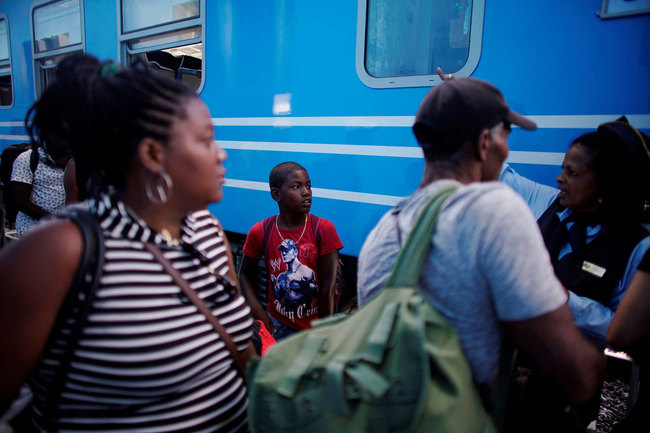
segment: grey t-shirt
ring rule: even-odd
[[[456,329],[463,349],[477,383],[490,385],[497,369],[502,339],[501,322],[526,320],[555,310],[567,301],[567,295],[554,275],[547,252],[535,221],[528,206],[511,188],[497,182],[474,183],[464,186],[452,180],[441,180],[428,185],[398,203],[399,213],[391,211],[385,214],[367,238],[360,253],[358,265],[358,288],[359,302],[362,306],[382,287],[393,266],[400,247],[407,237],[418,213],[427,200],[441,188],[454,184],[460,186],[440,213],[436,232],[433,237],[433,248],[424,264],[419,283],[420,290]]]

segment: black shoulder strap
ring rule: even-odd
[[[88,284],[90,290],[85,300],[89,304],[93,297],[98,284],[99,275],[104,261],[104,252],[103,235],[96,219],[91,213],[85,210],[75,209],[68,213],[70,221],[76,224],[81,231],[84,246],[81,260],[72,283],[68,298],[77,297],[84,284]]]
[[[72,315],[76,318],[60,360],[60,364],[57,372],[48,391],[51,398],[48,398],[44,416],[45,421],[53,419],[56,415],[56,400],[62,390],[67,371],[70,365],[72,355],[76,347],[89,312],[97,289],[104,262],[104,247],[103,236],[99,224],[93,215],[88,211],[79,209],[72,209],[60,215],[77,225],[81,231],[83,244],[82,257],[65,300],[58,314],[57,321],[49,338],[56,338],[57,332]],[[47,430],[55,426],[48,426]]]
[[[262,255],[265,255],[266,249],[267,244],[270,237],[271,231],[273,227],[274,223],[276,217],[274,215],[263,220],[262,224],[263,236],[263,244],[264,254]]]
[[[32,173],[32,175],[34,174],[37,168],[39,161],[40,157],[38,148],[34,146],[32,146],[31,151],[32,151],[30,157],[30,169]]]

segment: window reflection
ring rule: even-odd
[[[449,72],[457,71],[464,66],[468,58],[470,39],[472,0],[446,0],[368,0],[366,50],[365,62],[367,73],[374,77],[384,77],[434,74],[438,66]]]

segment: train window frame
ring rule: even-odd
[[[631,4],[625,5],[619,0],[602,0],[601,9],[596,14],[602,19],[607,19],[618,18],[636,15],[646,14],[650,13],[650,2],[646,1],[641,4]]]
[[[182,63],[175,69],[171,69],[164,65],[160,65],[154,60],[147,59],[150,66],[156,65],[155,69],[167,72],[176,79],[182,81],[185,76],[194,80],[199,79],[198,87],[194,89],[199,95],[205,86],[205,33],[206,29],[205,20],[205,0],[198,0],[199,6],[199,16],[163,22],[158,25],[153,25],[128,31],[124,30],[124,0],[118,0],[117,4],[118,10],[118,36],[120,48],[120,59],[122,63],[127,65],[132,64],[135,59],[153,51],[166,53],[175,57],[174,52],[192,51],[197,54],[197,46],[200,46],[200,69],[183,67]],[[183,37],[184,32],[188,37]]]
[[[86,47],[85,40],[84,0],[75,0],[79,6],[79,24],[80,42],[48,49],[39,49],[36,37],[37,24],[35,18],[37,10],[59,3],[63,3],[71,0],[40,0],[33,3],[30,10],[31,35],[32,53],[34,65],[33,73],[34,75],[34,90],[36,99],[40,96],[51,81],[58,65],[63,58],[73,53],[85,52]]]
[[[6,38],[7,58],[0,58],[0,77],[9,76],[9,89],[11,100],[9,104],[2,104],[2,99],[0,96],[0,109],[8,109],[13,107],[15,99],[13,73],[11,59],[12,58],[11,51],[11,42],[9,21],[5,13],[0,13],[0,22],[6,22]]]
[[[125,22],[128,20],[122,19],[121,24],[121,28],[124,33],[130,33],[149,28],[156,27],[168,24],[172,24],[192,19],[199,18],[201,14],[200,7],[201,0],[192,0],[199,4],[199,15],[197,16],[184,17],[175,19],[172,19],[151,24],[151,23],[143,25],[137,27],[133,26],[132,28],[126,29]],[[123,12],[125,8],[124,4],[131,0],[120,0],[121,8]],[[121,17],[123,18],[130,15],[136,15],[134,14],[122,14]]]
[[[363,84],[371,88],[396,88],[419,87],[430,87],[442,81],[435,72],[431,74],[391,76],[379,77],[371,75],[366,68],[366,40],[368,32],[367,24],[369,0],[358,0],[356,49],[355,64],[357,75]],[[485,9],[485,0],[472,0],[468,54],[465,64],[459,69],[455,71],[445,71],[460,77],[470,76],[475,70],[479,62],[482,46],[484,13]]]

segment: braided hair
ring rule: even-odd
[[[136,63],[131,67],[122,68],[111,61],[101,62],[89,55],[83,54],[70,59],[70,63],[65,65],[65,69],[85,64],[77,73],[62,77],[55,83],[68,91],[68,103],[75,112],[72,122],[70,135],[73,155],[78,169],[92,173],[101,190],[110,186],[122,191],[126,185],[127,174],[142,139],[148,137],[158,140],[164,145],[168,144],[172,124],[176,120],[186,118],[185,106],[190,99],[198,97],[194,91],[180,82],[150,72],[144,63]]]

